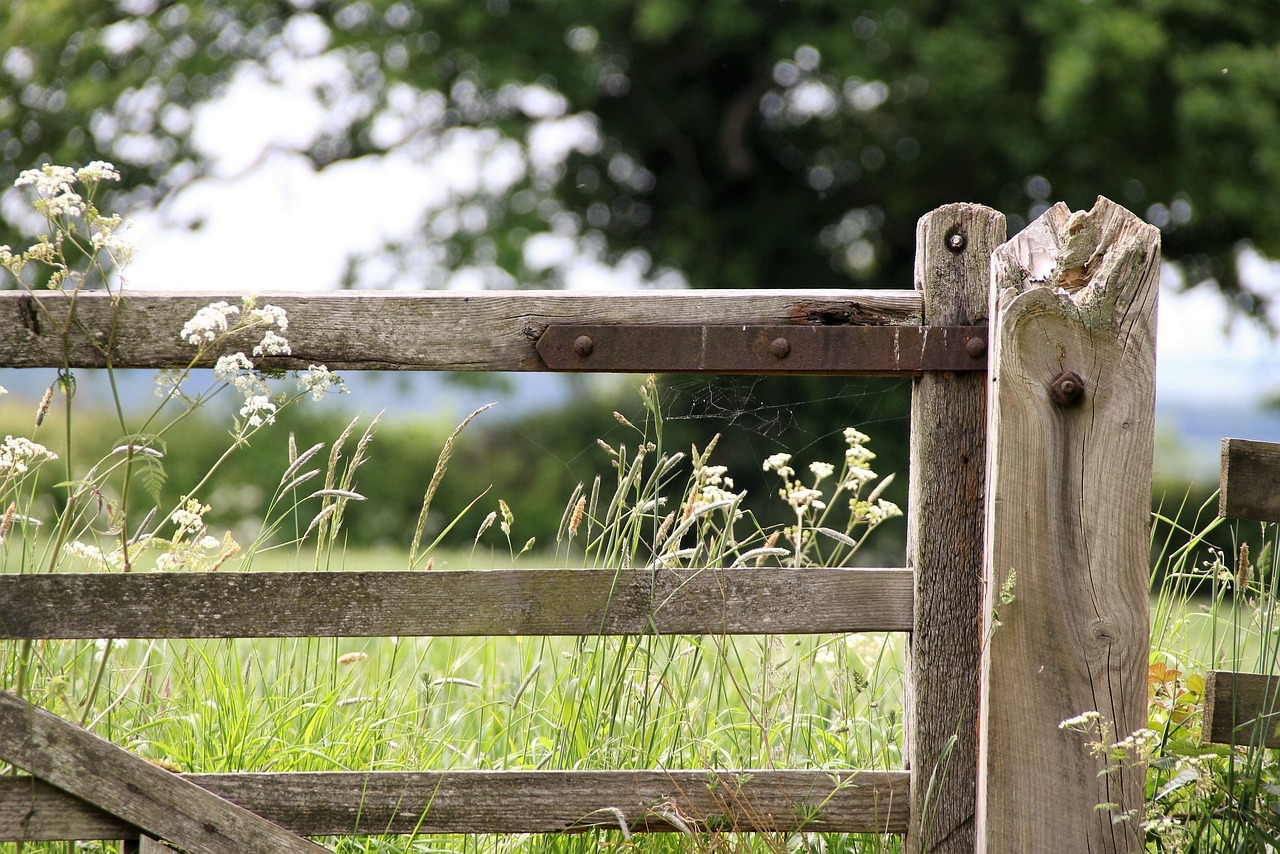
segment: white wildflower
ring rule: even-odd
[[[287,330],[288,326],[287,313],[285,309],[269,304],[260,308],[255,308],[248,302],[248,314],[257,322],[268,327],[276,327],[282,332]]]
[[[46,198],[38,198],[33,205],[38,212],[50,218],[79,216],[85,212],[85,205],[83,199],[78,193],[69,192]]]
[[[83,559],[91,563],[102,564],[106,563],[106,559],[103,553],[99,547],[95,545],[78,541],[73,541],[64,545],[63,550],[66,555]]]
[[[219,357],[213,369],[215,380],[233,382],[244,372],[250,372],[254,371],[254,365],[242,351]]]
[[[239,411],[240,416],[247,418],[247,424],[252,427],[274,424],[277,406],[271,402],[266,395],[249,395],[246,399],[244,406]]]
[[[850,427],[844,429],[843,433],[847,443],[852,446],[862,444],[870,441],[870,437],[855,428]]]
[[[1058,729],[1082,729],[1086,728],[1093,722],[1101,719],[1101,713],[1095,710],[1091,710],[1059,722]]]
[[[329,389],[334,388],[342,395],[349,392],[341,378],[336,374],[328,370],[325,366],[312,364],[305,372],[298,372],[298,389],[303,392],[310,392],[314,401],[320,401]]]
[[[38,243],[32,245],[24,254],[24,259],[28,261],[35,261],[51,265],[58,263],[58,250],[46,237],[42,237]]]
[[[211,510],[209,505],[202,505],[198,500],[189,498],[184,496],[181,505],[171,514],[170,519],[178,528],[177,537],[185,536],[189,532],[196,531],[204,527],[203,515]]]
[[[868,468],[853,466],[848,469],[843,487],[845,489],[856,491],[864,485],[877,477],[876,473],[872,470]]]
[[[76,179],[75,171],[68,167],[46,163],[39,169],[30,169],[22,171],[13,186],[34,185],[38,194],[46,197],[71,192],[73,183]]]
[[[15,276],[21,276],[25,261],[20,255],[14,255],[9,245],[0,245],[0,266],[10,271]]]
[[[210,535],[206,535],[199,540],[196,545],[201,549],[208,551],[214,551],[219,549],[222,543],[216,538]]]
[[[107,231],[100,231],[91,236],[92,246],[95,251],[105,251],[117,268],[123,269],[130,264],[136,251],[136,246],[130,241],[126,240],[118,235]]]
[[[9,473],[17,475],[25,474],[31,466],[49,460],[57,459],[57,455],[42,445],[22,437],[7,436],[0,445],[0,473]]]
[[[167,368],[158,371],[154,378],[156,385],[155,396],[164,399],[181,394],[181,385],[186,376],[186,372],[178,369]]]
[[[291,355],[291,347],[285,338],[274,331],[268,330],[264,335],[260,343],[254,347],[253,352],[255,356],[272,355]]]
[[[14,186],[31,185],[35,187],[37,198],[35,202],[35,209],[47,217],[72,216],[84,213],[85,207],[82,197],[74,191],[73,185],[76,180],[76,172],[68,167],[45,163],[39,170],[34,169],[24,170],[15,182]]]
[[[788,465],[791,459],[791,454],[785,453],[777,453],[769,457],[764,461],[763,468],[764,471],[775,471],[780,477],[787,478],[794,474],[794,469]]]
[[[831,476],[834,472],[834,467],[831,463],[816,461],[810,464],[809,468],[815,477],[815,486],[827,477]]]
[[[876,458],[876,454],[862,445],[851,445],[845,452],[845,459],[848,465],[860,465]]]
[[[83,183],[88,184],[103,181],[119,181],[121,176],[119,172],[112,163],[103,161],[93,161],[75,172],[75,177]]]
[[[825,503],[820,500],[823,494],[820,490],[808,488],[795,484],[790,487],[779,491],[780,496],[784,498],[798,513],[807,508],[820,510],[826,507]]]
[[[180,333],[181,339],[191,345],[197,347],[213,343],[228,331],[229,318],[239,314],[240,309],[222,300],[211,304],[199,310],[194,317],[185,324]]]

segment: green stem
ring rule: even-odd
[[[111,651],[113,647],[114,639],[107,639],[106,644],[89,693],[84,702],[82,714],[79,722],[81,727],[85,726],[90,714],[101,684],[104,677]]]

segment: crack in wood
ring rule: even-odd
[[[30,295],[25,295],[19,300],[18,309],[20,322],[32,335],[39,336],[42,332],[35,298]]]

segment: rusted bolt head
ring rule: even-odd
[[[1084,392],[1084,383],[1080,376],[1072,371],[1063,371],[1053,378],[1050,387],[1050,394],[1055,403],[1064,407],[1071,406],[1079,402]]]
[[[576,338],[573,345],[574,352],[581,357],[587,357],[594,351],[594,342],[588,335],[583,335]]]
[[[967,244],[967,240],[964,234],[958,231],[953,231],[946,235],[945,241],[947,248],[954,253],[958,253],[964,250]]]
[[[985,340],[977,336],[969,338],[966,342],[965,347],[966,351],[971,358],[978,359],[985,355],[987,347]]]
[[[784,359],[789,355],[791,348],[789,341],[785,338],[779,337],[772,342],[770,346],[770,351],[777,359]]]

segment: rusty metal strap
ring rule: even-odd
[[[870,375],[918,374],[927,371],[983,371],[987,369],[987,326],[887,326],[615,325],[552,324],[540,336],[535,347],[548,368],[555,371],[616,372]]]

